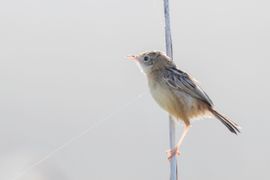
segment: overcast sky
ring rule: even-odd
[[[84,180],[127,179],[131,180],[144,179],[169,179],[169,166],[165,152],[168,148],[168,121],[167,114],[159,108],[149,94],[145,77],[138,69],[135,64],[125,59],[127,55],[147,50],[164,50],[163,0],[140,0],[132,1],[124,0],[104,1],[82,0],[48,0],[44,1],[30,0],[0,1],[0,176],[0,180],[11,180],[16,176],[20,180]],[[216,119],[207,119],[195,121],[182,147],[182,153],[178,160],[181,179],[186,180],[206,179],[211,180],[243,179],[248,180],[258,179],[269,180],[270,144],[269,118],[270,96],[269,76],[270,22],[269,1],[263,0],[203,0],[171,0],[171,16],[174,50],[174,60],[181,69],[188,72],[195,77],[214,102],[218,109],[242,126],[242,133],[238,136],[233,135]],[[179,123],[178,137],[183,127]]]

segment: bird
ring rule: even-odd
[[[217,119],[227,127],[229,131],[235,134],[240,133],[240,126],[220,113],[216,110],[212,101],[206,93],[200,86],[197,80],[195,80],[192,76],[178,68],[171,58],[161,51],[148,51],[133,55],[128,56],[128,59],[136,62],[141,70],[146,76],[148,80],[148,85],[152,96],[159,106],[169,113],[176,121],[183,122],[184,128],[182,133],[175,147],[167,151],[167,156],[170,161],[175,156],[180,154],[180,148],[183,141],[191,127],[191,120],[199,118],[212,117]]]

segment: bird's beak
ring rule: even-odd
[[[138,60],[137,56],[135,55],[130,55],[126,57],[129,59],[127,60],[133,60],[131,61]]]

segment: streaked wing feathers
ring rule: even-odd
[[[183,91],[188,94],[195,98],[199,99],[203,101],[209,105],[209,106],[213,106],[213,103],[209,97],[195,81],[186,73],[180,70],[175,67],[169,67],[171,68],[167,68],[165,72],[163,77],[165,81],[171,87],[176,90]]]

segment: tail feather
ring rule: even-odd
[[[210,109],[210,110],[215,117],[219,119],[217,120],[220,120],[232,133],[236,134],[240,133],[240,126],[234,122],[225,117],[221,114],[215,110],[214,109]]]

